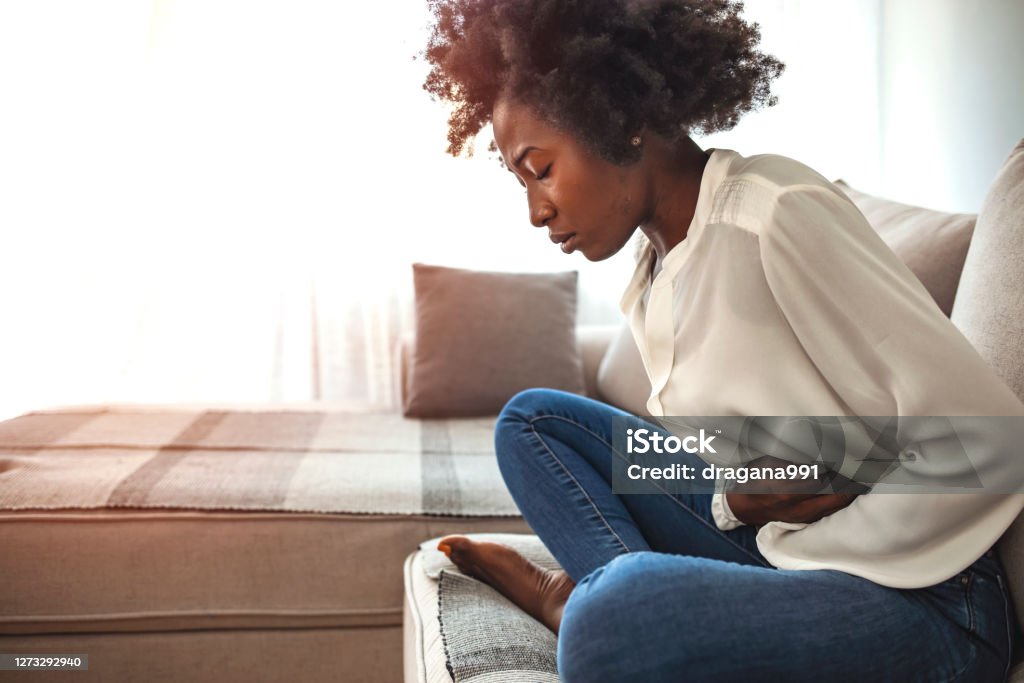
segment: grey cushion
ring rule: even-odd
[[[1024,139],[1013,150],[988,191],[979,214],[974,237],[967,256],[952,316],[952,320],[985,359],[1024,401],[1024,240]],[[999,542],[1000,556],[1007,570],[1018,617],[1024,616],[1024,518],[1018,518]]]
[[[416,573],[406,576],[406,598],[411,618],[406,621],[407,651],[422,660],[407,674],[406,683],[438,683],[443,680],[476,683],[558,683],[556,659],[557,641],[555,635],[487,585],[461,574],[436,547],[439,537],[423,542],[405,569]],[[558,569],[558,565],[537,536],[530,534],[466,534],[475,540],[498,542],[510,546],[542,567]],[[441,669],[438,659],[443,660],[447,675]]]
[[[587,397],[600,399],[597,384],[598,371],[611,343],[616,337],[619,332],[619,325],[613,324],[579,326],[577,330],[577,336],[582,358],[585,385]]]
[[[636,415],[648,415],[646,404],[651,392],[651,386],[633,335],[628,324],[623,325],[609,347],[598,369],[597,378],[597,387],[599,398],[603,401]]]
[[[416,315],[416,337],[404,414],[413,417],[453,417],[496,414],[517,391],[533,387],[545,387],[583,394],[584,390],[582,362],[576,339],[577,273],[496,273],[414,264]]]
[[[528,681],[539,683],[558,683],[556,655],[557,643],[555,634],[526,614],[509,600],[487,585],[458,573],[442,572],[438,586],[439,618],[449,671],[455,683],[494,683],[498,681]]]
[[[840,180],[835,183],[846,193],[886,243],[901,259],[922,283],[947,317],[951,313],[961,273],[976,221],[976,215],[946,213],[900,203],[863,193]]]
[[[1024,266],[1024,139],[1014,149],[990,188],[979,213],[977,227],[964,266],[952,320],[1016,394],[1024,400]]]

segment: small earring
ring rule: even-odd
[[[642,143],[642,138],[638,135],[636,135],[630,138],[630,144],[633,146],[640,146]]]

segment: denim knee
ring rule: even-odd
[[[565,608],[558,636],[558,667],[561,680],[565,683],[613,681],[617,683],[649,681],[649,672],[643,670],[625,654],[629,642],[638,636],[630,622],[630,612],[635,606],[629,604],[630,589],[639,580],[646,551],[623,554],[584,577],[573,591]]]
[[[545,388],[528,388],[517,393],[508,401],[500,412],[498,420],[499,424],[504,420],[513,420],[528,421],[541,412],[551,409],[560,396],[564,397],[565,393],[557,390]]]
[[[507,402],[499,414],[495,428],[495,449],[500,459],[503,455],[515,450],[512,442],[530,429],[531,422],[535,417],[552,409],[562,392],[544,388],[530,388],[517,393]]]

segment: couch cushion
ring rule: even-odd
[[[598,369],[597,378],[597,390],[601,400],[636,415],[644,416],[650,414],[646,406],[651,390],[651,386],[632,332],[628,324],[623,324],[610,345]]]
[[[462,574],[436,548],[438,537],[422,543],[420,551],[409,557],[405,566],[406,606],[405,636],[406,683],[476,682],[485,683],[557,682],[556,651],[556,636],[488,586]],[[527,534],[490,534],[469,534],[473,539],[494,541],[509,545],[545,568],[558,568],[558,564],[535,535]]]
[[[404,411],[407,416],[440,417],[495,415],[514,394],[530,387],[544,387],[584,394],[582,361],[576,338],[577,273],[496,273],[414,264],[416,311],[416,343],[411,364]]]
[[[33,414],[0,425],[0,634],[27,634],[178,631],[200,629],[397,628],[401,620],[401,562],[423,539],[449,533],[528,530],[505,488],[493,454],[493,419],[436,421],[427,425],[395,415],[362,415],[250,406],[250,410],[116,408]]]
[[[600,394],[598,390],[598,377],[599,369],[610,346],[620,331],[620,326],[616,324],[606,324],[602,325],[588,325],[577,327],[577,337],[582,357],[586,394],[590,398],[600,399]]]
[[[979,213],[977,226],[964,266],[952,319],[979,352],[1015,392],[1024,401],[1024,353],[1020,344],[1024,336],[1024,139],[1012,152],[990,188]]]
[[[946,213],[900,203],[866,194],[851,187],[840,179],[836,184],[846,193],[886,243],[901,259],[922,283],[945,314],[950,316],[964,262],[976,221],[976,215]]]
[[[178,631],[196,629],[287,628],[368,628],[397,627],[401,622],[401,562],[422,538],[444,533],[462,533],[489,530],[524,531],[529,527],[519,518],[496,518],[193,511],[127,510],[0,512],[0,605],[0,634],[20,634]],[[364,553],[372,549],[375,560],[367,563]]]
[[[498,676],[510,681],[530,680],[535,683],[558,683],[556,635],[550,631],[488,585],[457,573],[443,572],[438,583],[439,622],[447,656],[447,666],[455,683],[490,683]]]
[[[952,316],[952,320],[985,359],[1024,401],[1024,349],[1021,342],[1024,337],[1024,139],[1011,153],[989,189],[979,214],[976,230],[966,260]],[[1024,617],[1024,517],[1019,517],[999,542],[1000,556],[1007,570],[1018,617]]]

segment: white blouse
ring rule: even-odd
[[[685,239],[668,252],[652,280],[653,247],[647,242],[620,305],[628,318],[653,390],[646,404],[651,416],[929,416],[1024,415],[1023,405],[943,313],[904,263],[889,249],[845,195],[821,175],[797,161],[775,155],[742,156],[731,150],[715,149],[703,173],[695,213]],[[850,505],[811,524],[771,522],[758,529],[757,547],[774,566],[786,569],[836,569],[897,588],[925,587],[955,576],[990,548],[1024,508],[1024,494],[871,493],[857,497]],[[997,440],[969,456],[995,473],[1020,469],[1020,452]],[[732,517],[721,493],[715,493],[712,508],[719,528],[728,529],[741,524]],[[911,466],[924,478],[935,464],[923,457]]]

